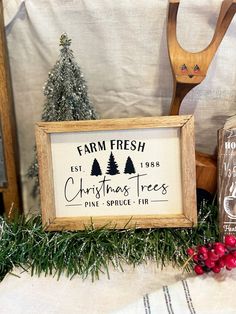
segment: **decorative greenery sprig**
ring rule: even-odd
[[[57,275],[59,279],[62,272],[66,273],[70,278],[77,274],[84,278],[91,275],[93,279],[99,278],[99,274],[106,272],[109,278],[109,267],[112,266],[116,269],[122,269],[122,264],[127,263],[135,266],[153,259],[159,266],[163,266],[167,263],[171,263],[174,266],[180,267],[185,263],[186,257],[186,249],[195,245],[218,240],[217,208],[212,205],[205,205],[200,209],[198,227],[191,229],[180,229],[182,228],[144,230],[140,229],[118,230],[109,230],[105,228],[95,229],[92,226],[83,231],[71,232],[67,231],[61,232],[44,232],[40,216],[29,218],[22,216],[17,217],[14,221],[9,221],[0,217],[0,277],[3,278],[7,272],[11,271],[16,266],[20,266],[26,269],[30,269],[32,274],[40,275],[41,273]]]

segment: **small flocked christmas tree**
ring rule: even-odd
[[[102,175],[101,169],[99,164],[96,158],[95,158],[93,162],[91,173],[91,176],[97,176]]]
[[[129,157],[128,156],[126,163],[124,171],[125,174],[133,174],[135,173],[135,169],[131,158]]]
[[[61,49],[59,58],[55,65],[49,73],[47,82],[45,83],[44,90],[44,94],[46,98],[46,103],[45,101],[42,117],[42,121],[54,121],[77,120],[93,120],[97,118],[97,116],[89,99],[87,92],[87,88],[85,80],[79,66],[74,59],[73,52],[70,48],[71,42],[66,33],[61,35],[60,42]],[[28,171],[28,176],[35,179],[35,183],[33,191],[35,195],[38,190],[39,185],[38,178],[38,164],[36,154],[34,160]]]
[[[111,152],[108,163],[107,170],[106,174],[113,175],[119,174],[120,173],[118,169],[118,165],[116,161],[115,160],[113,153]]]

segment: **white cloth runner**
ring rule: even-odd
[[[29,273],[23,272],[19,269],[14,269],[14,273],[21,278],[8,274],[0,284],[0,314],[102,314],[106,313],[113,314],[187,314],[236,314],[235,282],[236,280],[236,271],[226,272],[214,276],[208,275],[197,277],[191,274],[182,275],[181,270],[177,270],[170,267],[161,270],[156,268],[155,262],[147,265],[141,265],[135,268],[124,265],[125,272],[124,273],[110,269],[111,280],[105,276],[101,276],[100,280],[93,282],[89,278],[83,281],[80,277],[76,276],[71,280],[64,275],[62,275],[59,281],[51,276],[44,277],[43,275],[39,277],[35,276],[31,277]]]
[[[166,314],[236,314],[236,302],[234,296],[235,282],[236,276],[232,277],[231,279],[228,273],[225,278],[221,275],[212,277],[212,276],[206,275],[203,277],[197,277],[179,281],[171,286],[164,286],[159,290],[153,293],[144,295],[140,300],[118,311],[112,312],[112,314],[159,314],[157,313]]]

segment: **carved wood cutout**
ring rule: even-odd
[[[176,29],[178,9],[179,8],[180,0],[169,0],[169,5],[167,29],[167,35],[169,56],[171,65],[174,83],[173,88],[173,92],[170,113],[170,115],[179,115],[180,106],[184,98],[192,89],[203,81],[207,74],[208,69],[215,54],[236,12],[236,0],[223,0],[215,31],[212,40],[207,48],[197,53],[192,53],[187,51],[181,47],[177,39]],[[196,152],[197,180],[197,186],[213,194],[216,190],[217,175],[216,162],[216,157],[211,155]]]
[[[214,56],[236,12],[236,0],[227,0],[223,1],[217,23],[214,35],[211,42],[207,48],[197,53],[192,53],[185,50],[181,47],[177,39],[176,30],[177,16],[180,0],[169,0],[169,10],[168,17],[167,32],[169,56],[171,64],[174,81],[174,87],[172,100],[170,114],[175,115],[179,114],[179,111],[182,101],[188,92],[203,81],[207,74],[207,71]]]
[[[20,210],[21,206],[21,200],[18,181],[17,170],[17,146],[14,114],[10,80],[9,68],[8,64],[6,43],[5,36],[3,14],[3,8],[2,1],[0,1],[0,121],[2,134],[3,148],[3,153],[5,162],[6,180],[6,184],[0,188],[0,193],[2,193],[3,197],[4,210],[8,217],[13,217],[15,212]]]

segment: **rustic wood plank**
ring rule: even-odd
[[[211,155],[199,152],[196,151],[196,172],[197,188],[205,190],[209,192],[210,192],[213,196],[216,191],[217,187],[217,158],[215,155]]]
[[[132,118],[116,119],[90,120],[76,121],[54,122],[39,122],[35,124],[41,128],[47,133],[52,133],[69,132],[73,129],[80,132],[94,130],[92,131],[107,130],[111,130],[134,129],[140,129],[149,127],[152,128],[161,127],[165,128],[172,127],[181,127],[191,119],[191,115],[185,115],[181,116],[177,116],[165,117],[166,116],[158,117]]]
[[[42,208],[42,220],[45,225],[51,224],[49,223],[54,220],[56,216],[55,208],[54,195],[53,172],[50,139],[50,134],[45,133],[43,129],[36,127],[36,138],[37,154],[39,169],[39,173],[40,193]]]
[[[151,216],[146,216],[144,221],[143,216],[116,216],[106,217],[81,217],[59,218],[55,218],[46,228],[47,231],[68,230],[82,230],[87,227],[92,226],[95,228],[100,228],[105,226],[108,229],[116,229],[139,228],[163,228],[168,227],[172,228],[179,227],[185,227],[185,228],[193,226],[193,222],[185,217],[184,215],[171,215],[171,217],[165,216],[153,216],[149,215]]]
[[[2,135],[4,148],[4,153],[6,169],[7,181],[7,185],[6,189],[2,189],[4,205],[5,211],[8,216],[13,216],[15,211],[20,211],[21,207],[20,185],[19,182],[20,180],[18,174],[19,173],[18,168],[19,168],[18,161],[19,160],[18,155],[16,135],[16,129],[14,115],[13,102],[10,79],[9,66],[7,56],[7,49],[4,29],[3,8],[2,1],[0,1],[0,100],[0,115],[2,131]]]
[[[194,118],[192,117],[181,129],[181,144],[182,166],[182,179],[183,195],[186,195],[183,198],[183,204],[184,214],[187,219],[192,222],[193,226],[197,226],[197,219],[196,196],[196,178],[195,163],[195,159],[189,156],[194,156],[195,152],[195,145],[194,136]]]

